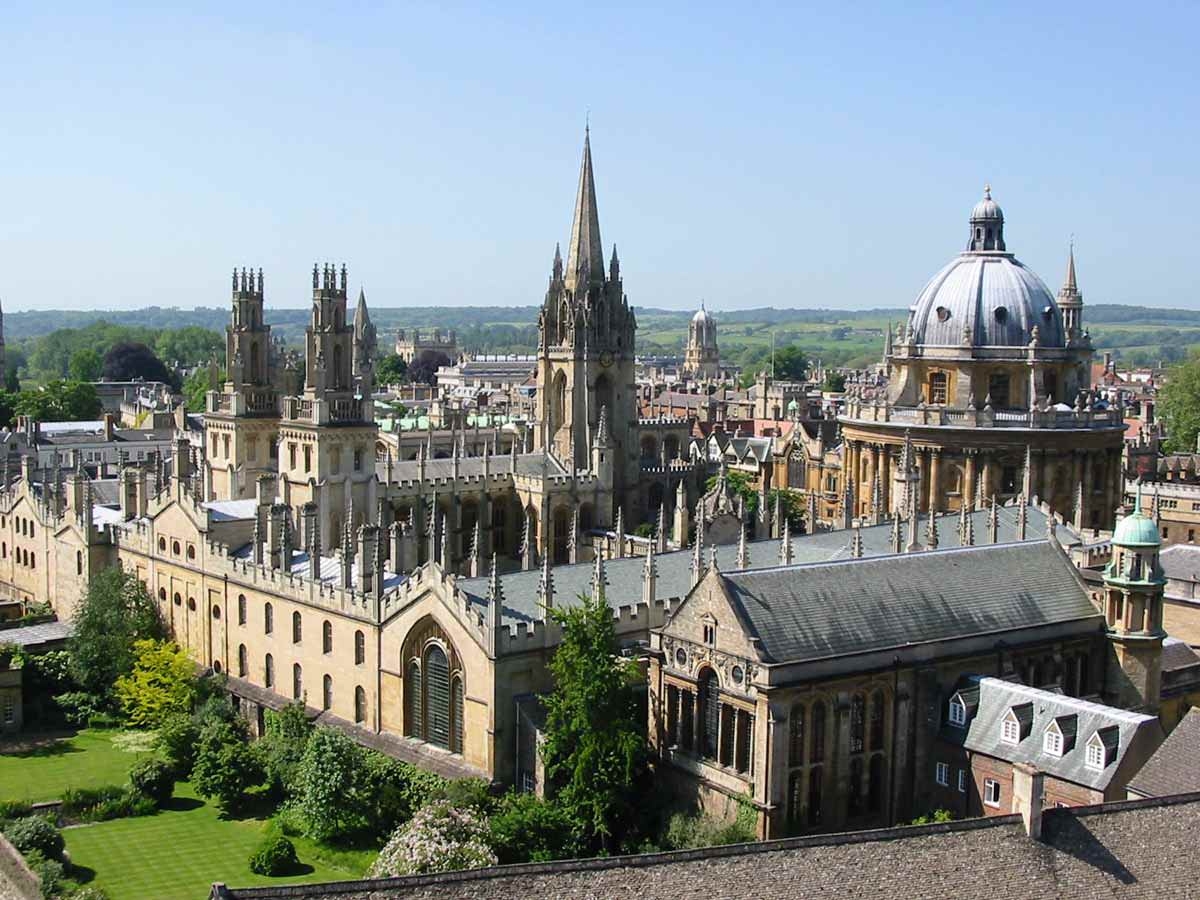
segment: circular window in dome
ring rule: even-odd
[[[943,306],[938,306],[935,311],[939,322],[947,322],[951,315],[950,310]]]
[[[1006,323],[1008,319],[1008,310],[1004,307],[999,307],[994,310],[994,315],[996,322],[1002,325]]]
[[[675,660],[677,665],[682,668],[687,666],[687,652],[682,648],[678,648],[675,653]]]

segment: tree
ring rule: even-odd
[[[607,848],[618,845],[624,825],[632,820],[636,805],[635,782],[645,759],[644,717],[640,715],[634,689],[639,677],[634,662],[620,657],[611,611],[601,593],[593,597],[581,596],[581,605],[568,608],[555,607],[549,612],[562,630],[562,639],[550,663],[555,687],[545,699],[547,718],[542,754],[549,782],[556,791],[554,800],[570,820],[575,834],[586,842]]]
[[[297,701],[288,705],[278,712],[268,711],[265,716],[265,734],[259,742],[259,748],[268,780],[273,789],[291,794],[297,789],[299,768],[313,730],[313,726],[307,715],[303,702]]]
[[[22,392],[14,397],[14,414],[23,415],[40,422],[93,420],[100,414],[101,406],[94,386],[89,383],[76,381],[52,381],[39,388]]]
[[[500,863],[537,862],[571,858],[578,855],[579,849],[573,842],[571,824],[563,810],[556,804],[526,792],[509,791],[502,798],[495,813],[491,816],[489,842],[494,849]]]
[[[119,568],[108,568],[93,578],[74,618],[74,632],[68,646],[71,656],[72,674],[83,690],[102,698],[109,696],[116,681],[119,677],[132,671],[134,662],[134,642],[143,639],[160,639],[164,637],[163,628],[155,604],[135,574]]]
[[[176,381],[174,375],[145,343],[125,340],[114,344],[104,357],[101,377],[111,381],[130,381],[141,379],[145,381],[156,381],[174,385]]]
[[[353,799],[359,792],[359,775],[362,753],[358,746],[340,731],[322,727],[316,729],[309,739],[297,772],[297,801],[305,821],[308,835],[318,840],[326,840],[345,835],[360,823],[362,815]]]
[[[378,384],[385,385],[396,384],[404,381],[408,373],[408,366],[404,359],[398,355],[392,354],[381,359],[376,366],[376,380]]]
[[[830,392],[841,392],[845,390],[846,379],[845,375],[833,370],[827,370],[823,385],[824,390]]]
[[[194,371],[184,379],[183,390],[186,406],[189,412],[203,412],[206,408],[206,397],[208,392],[214,389],[210,381],[209,371],[207,367],[202,367]],[[227,377],[223,369],[218,374],[218,383],[223,382]]]
[[[808,362],[803,350],[794,345],[777,348],[774,355],[774,377],[781,380],[802,381],[806,376],[808,369]]]
[[[201,733],[190,781],[202,796],[215,800],[223,812],[228,812],[239,804],[248,788],[257,783],[262,774],[255,755],[248,742],[247,728],[244,720],[210,722]]]
[[[1159,392],[1158,411],[1167,428],[1167,449],[1174,452],[1194,452],[1197,445],[1197,436],[1200,432],[1200,351],[1194,351],[1188,360],[1170,369],[1165,384]]]
[[[399,828],[388,841],[371,869],[371,877],[387,877],[451,871],[495,865],[498,859],[488,844],[488,828],[486,819],[474,808],[459,809],[448,801],[438,800],[421,809],[409,822]]]
[[[184,650],[173,642],[144,639],[135,642],[133,650],[134,658],[132,670],[127,674],[118,677],[115,683],[115,694],[130,724],[136,727],[157,728],[169,714],[190,712],[196,695],[196,679],[194,666]]]
[[[69,376],[73,381],[88,382],[99,380],[102,367],[102,357],[94,348],[83,348],[74,352],[70,358],[68,370]]]
[[[440,351],[424,350],[414,359],[407,372],[409,379],[414,383],[420,383],[432,385],[436,384],[437,368],[450,365],[451,361],[448,355]]]
[[[752,520],[757,511],[759,503],[759,495],[750,482],[750,477],[748,473],[736,470],[726,471],[726,480],[731,489],[742,499],[745,513],[747,520]],[[706,491],[711,491],[715,487],[719,476],[712,476],[706,480]]]

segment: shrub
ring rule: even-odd
[[[701,815],[690,815],[676,812],[670,819],[663,841],[664,848],[669,850],[686,849],[693,849],[730,844],[751,842],[756,839],[753,823],[745,820],[741,815],[733,822],[729,823]]]
[[[415,874],[444,872],[495,865],[498,859],[488,844],[488,831],[486,822],[475,809],[456,809],[445,801],[435,801],[416,813],[411,820],[396,831],[384,847],[371,870],[372,877],[386,877]]]
[[[69,895],[69,900],[109,900],[109,895],[102,889],[98,887],[89,885],[77,889]]]
[[[488,784],[480,778],[449,779],[433,792],[433,799],[445,800],[456,808],[471,808],[477,810],[486,817],[490,813],[495,801],[489,791]]]
[[[268,712],[265,717],[266,733],[257,744],[271,789],[278,793],[293,794],[297,788],[299,767],[313,729],[302,702],[297,701],[288,705],[278,712]]]
[[[107,712],[100,711],[94,712],[87,716],[86,723],[88,728],[100,730],[108,730],[120,728],[123,723],[119,716]]]
[[[154,814],[158,806],[153,799],[143,795],[130,786],[120,785],[110,785],[92,789],[85,788],[69,789],[63,793],[61,811],[64,816],[82,822],[93,822]]]
[[[362,755],[360,748],[343,733],[329,728],[317,728],[310,737],[298,769],[296,798],[305,818],[308,835],[322,841],[344,836],[362,824],[363,816],[355,800],[361,793],[361,781],[358,777]]]
[[[61,857],[64,847],[64,840],[60,832],[49,819],[41,816],[29,816],[9,822],[4,828],[4,834],[12,845],[25,856],[37,852],[47,859],[57,859]]]
[[[274,822],[285,836],[293,837],[303,835],[306,830],[306,825],[302,810],[293,802],[286,802],[279,807],[274,817]]]
[[[216,722],[206,726],[202,732],[192,772],[192,781],[200,795],[214,800],[226,813],[241,801],[247,789],[258,782],[262,774],[256,755],[248,744],[248,737],[245,725],[240,722]]]
[[[170,766],[178,779],[185,779],[190,776],[194,765],[196,748],[199,741],[200,729],[190,716],[183,714],[174,714],[164,718],[158,730],[157,750]]]
[[[249,857],[249,866],[252,872],[262,875],[271,876],[285,875],[296,870],[300,866],[294,845],[288,838],[280,834],[273,834],[266,837]]]
[[[490,842],[501,863],[537,862],[569,858],[578,854],[579,849],[572,837],[571,822],[559,807],[530,793],[510,792],[502,797],[490,821]]]
[[[15,819],[23,818],[32,815],[32,806],[28,802],[15,800],[0,800],[0,824]]]
[[[953,814],[948,809],[936,809],[931,812],[916,818],[909,824],[916,825],[920,825],[949,822],[953,820]]]
[[[130,724],[139,727],[157,727],[167,715],[191,712],[196,692],[196,678],[192,662],[183,649],[173,642],[147,639],[134,642],[132,670],[118,677],[114,686],[116,697]]]
[[[141,795],[150,799],[159,807],[163,806],[172,796],[175,784],[175,777],[170,765],[161,759],[151,757],[140,761],[130,769],[130,783],[134,790]]]
[[[409,820],[416,811],[439,797],[446,784],[446,779],[407,763],[392,759],[375,751],[368,750],[363,753],[363,764],[359,772],[359,807],[366,819],[366,827],[381,839],[392,834],[398,826]]]
[[[29,867],[40,880],[42,896],[46,900],[55,900],[59,897],[65,874],[65,867],[59,860],[48,858],[38,851],[33,851],[25,855],[26,862]]]

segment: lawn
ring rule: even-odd
[[[148,753],[142,736],[135,732],[84,730],[71,737],[52,739],[27,738],[19,745],[0,746],[0,799],[37,802],[58,799],[67,788],[92,787],[126,783],[130,767]]]
[[[198,798],[188,783],[181,783],[170,806],[154,816],[118,820],[69,828],[63,832],[72,863],[95,874],[91,883],[103,888],[113,900],[177,900],[192,900],[206,896],[215,880],[238,886],[346,880],[362,876],[374,857],[374,852],[330,852],[303,838],[292,838],[305,872],[276,879],[257,875],[249,870],[248,859],[268,826],[262,818],[224,819],[213,805]]]

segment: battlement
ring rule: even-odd
[[[314,264],[312,284],[314,300],[323,299],[345,299],[347,294],[348,274],[346,265],[342,263],[340,274],[335,264],[326,264],[318,269],[318,264]]]
[[[645,427],[690,427],[690,420],[686,417],[665,415],[663,416],[641,417],[637,418],[637,425]]]
[[[263,271],[260,267],[256,273],[253,268],[248,270],[244,267],[239,271],[235,266],[232,277],[232,295],[234,300],[262,300],[264,295],[264,282]]]
[[[643,461],[640,465],[640,471],[644,474],[681,475],[691,472],[701,460],[694,461],[687,459],[677,458],[668,461],[665,465],[658,461]]]

